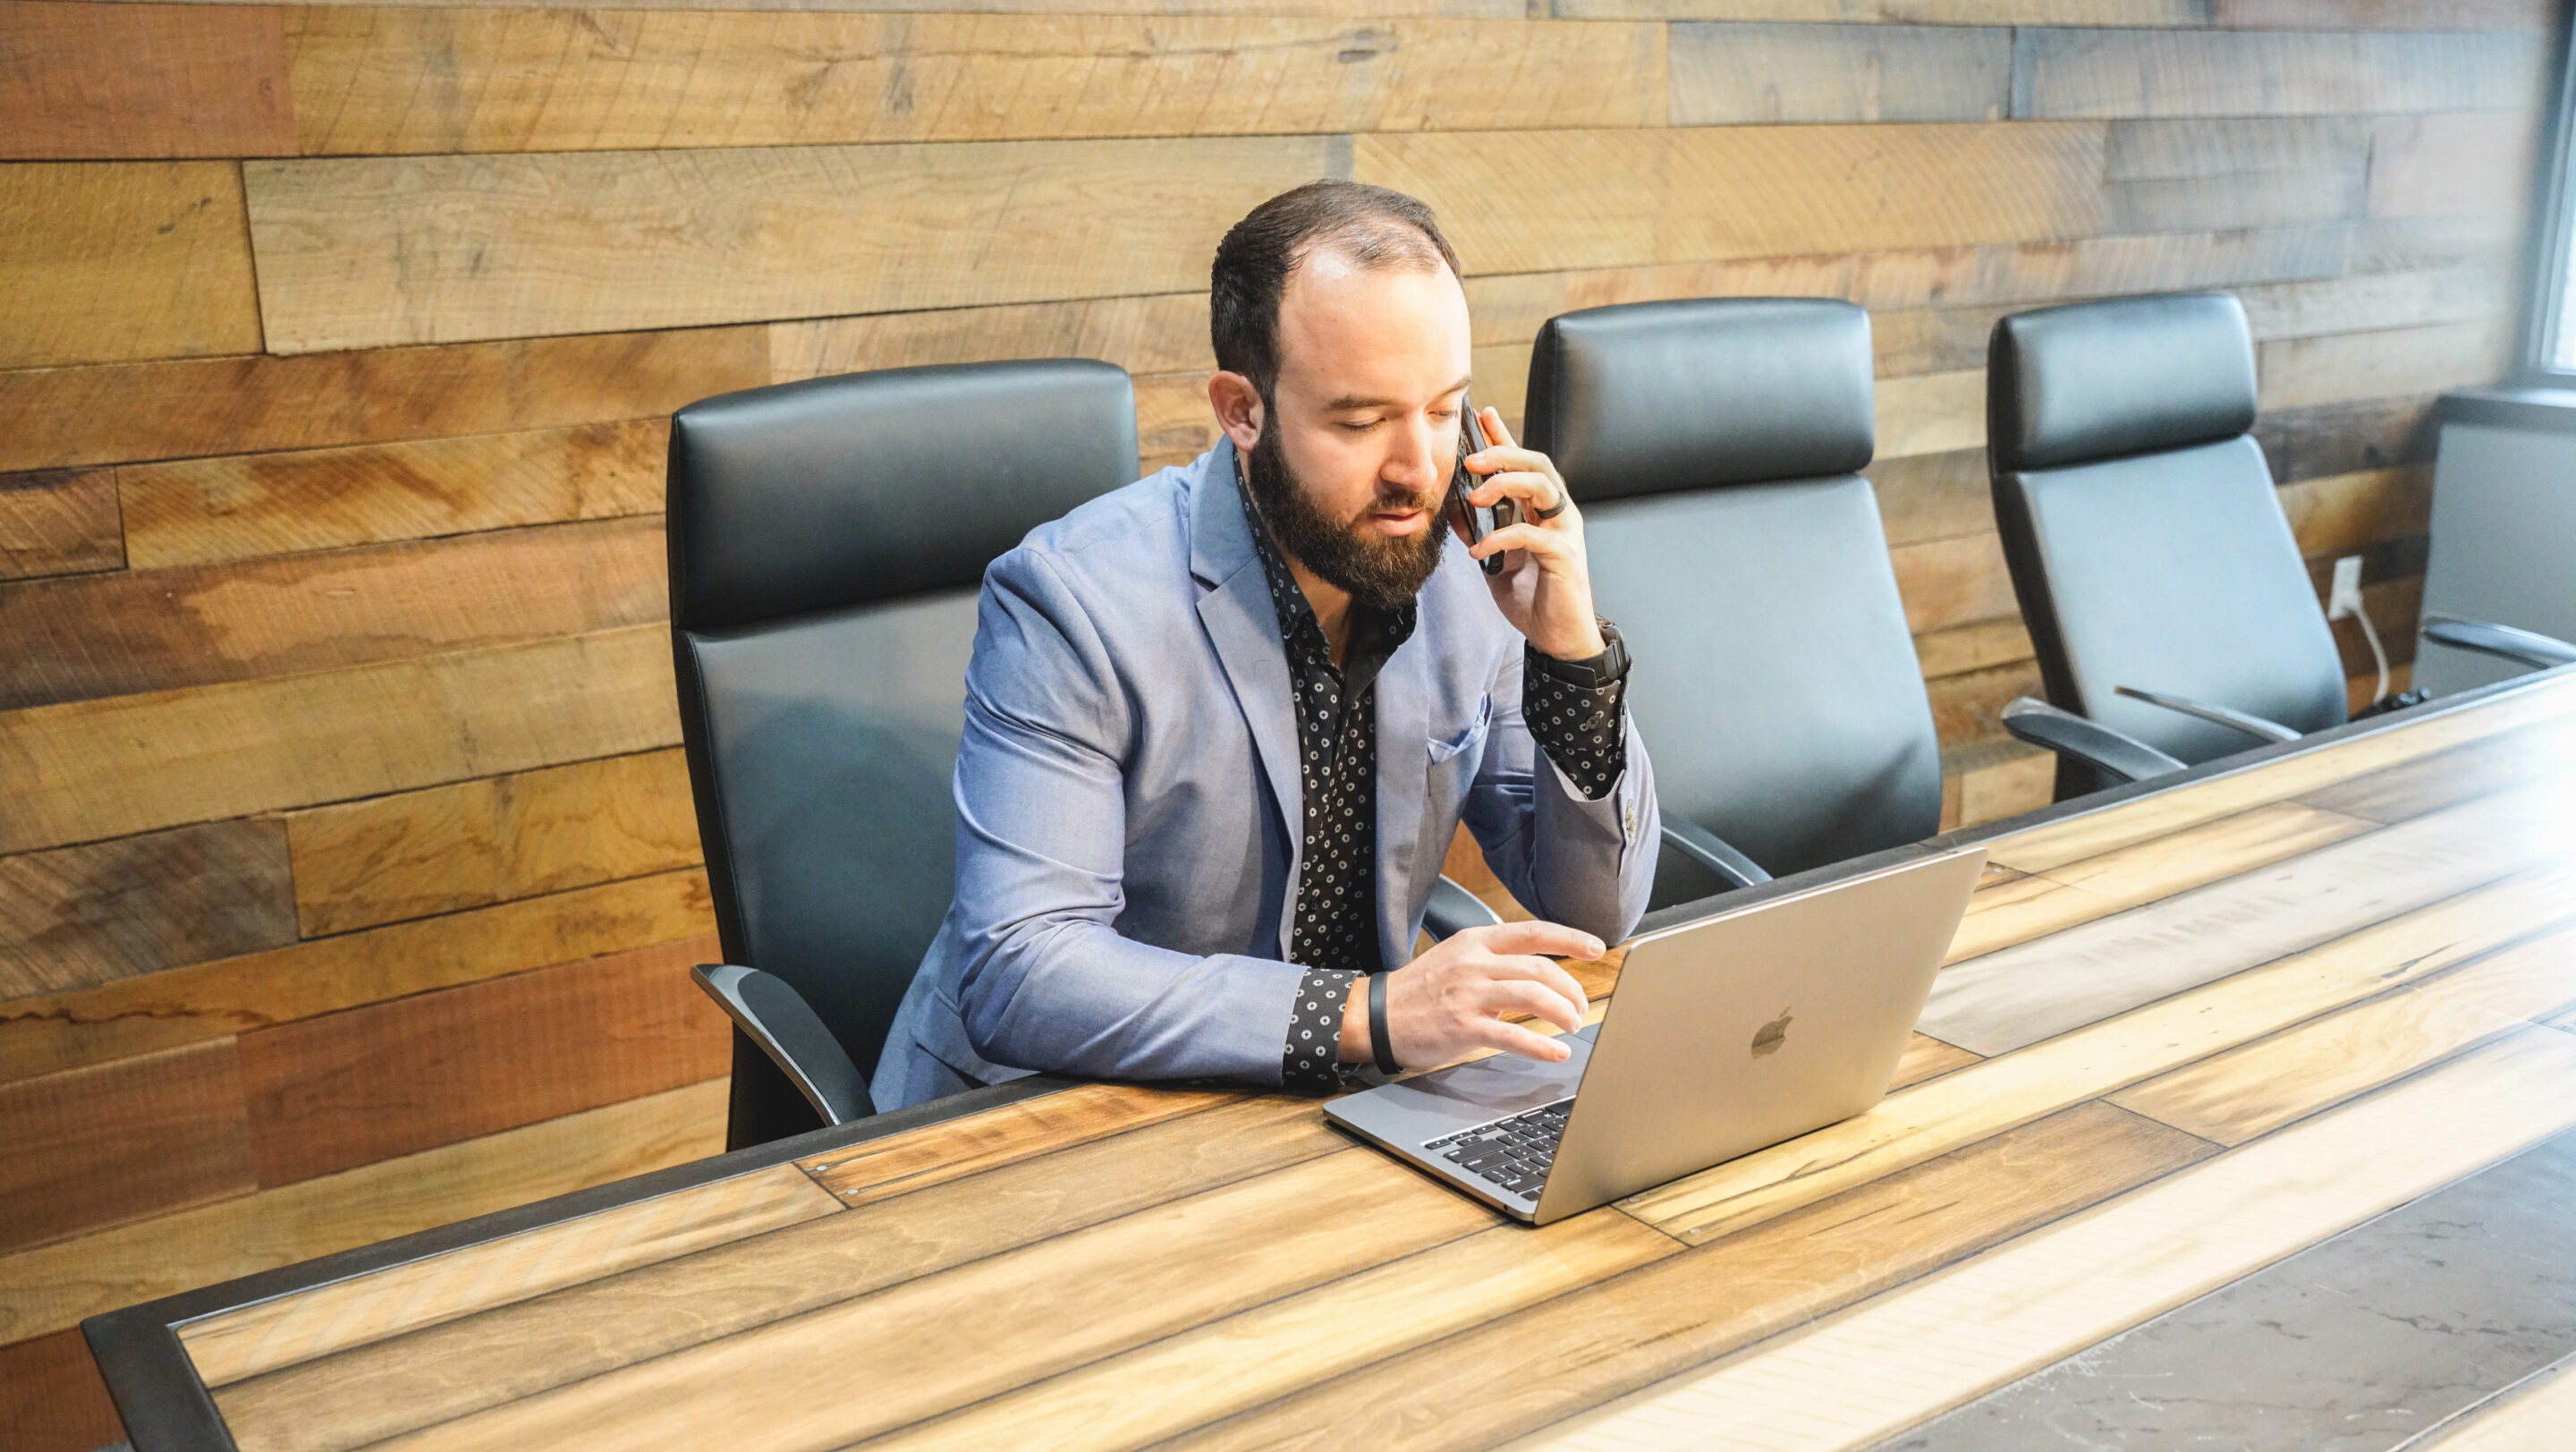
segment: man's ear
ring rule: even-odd
[[[1220,428],[1233,440],[1238,453],[1248,453],[1259,441],[1266,421],[1259,392],[1248,378],[1238,373],[1219,371],[1212,375],[1208,385],[1209,398]]]

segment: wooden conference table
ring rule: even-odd
[[[1129,1086],[1011,1085],[107,1315],[87,1326],[139,1448],[608,1448],[1113,1447],[1854,1446],[2292,1445],[2576,1446],[2576,1293],[2576,670],[2564,670],[1978,831],[1993,860],[1892,1095],[1872,1113],[1538,1231],[1512,1224],[1328,1129],[1311,1099]]]

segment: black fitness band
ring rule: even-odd
[[[1372,1048],[1376,1066],[1381,1072],[1392,1075],[1402,1071],[1392,1052],[1389,1042],[1386,1003],[1386,972],[1368,974],[1368,1009]]]

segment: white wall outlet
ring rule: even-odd
[[[2328,620],[2338,620],[2360,614],[2362,607],[2360,586],[2363,556],[2353,555],[2339,558],[2334,562],[2326,613]]]

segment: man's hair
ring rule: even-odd
[[[1317,248],[1327,246],[1365,268],[1433,271],[1444,263],[1454,276],[1464,277],[1455,253],[1441,233],[1430,208],[1408,194],[1352,181],[1320,180],[1291,189],[1259,205],[1230,229],[1217,248],[1211,272],[1211,335],[1218,368],[1248,377],[1268,404],[1279,369],[1277,336],[1280,303],[1290,273]]]

